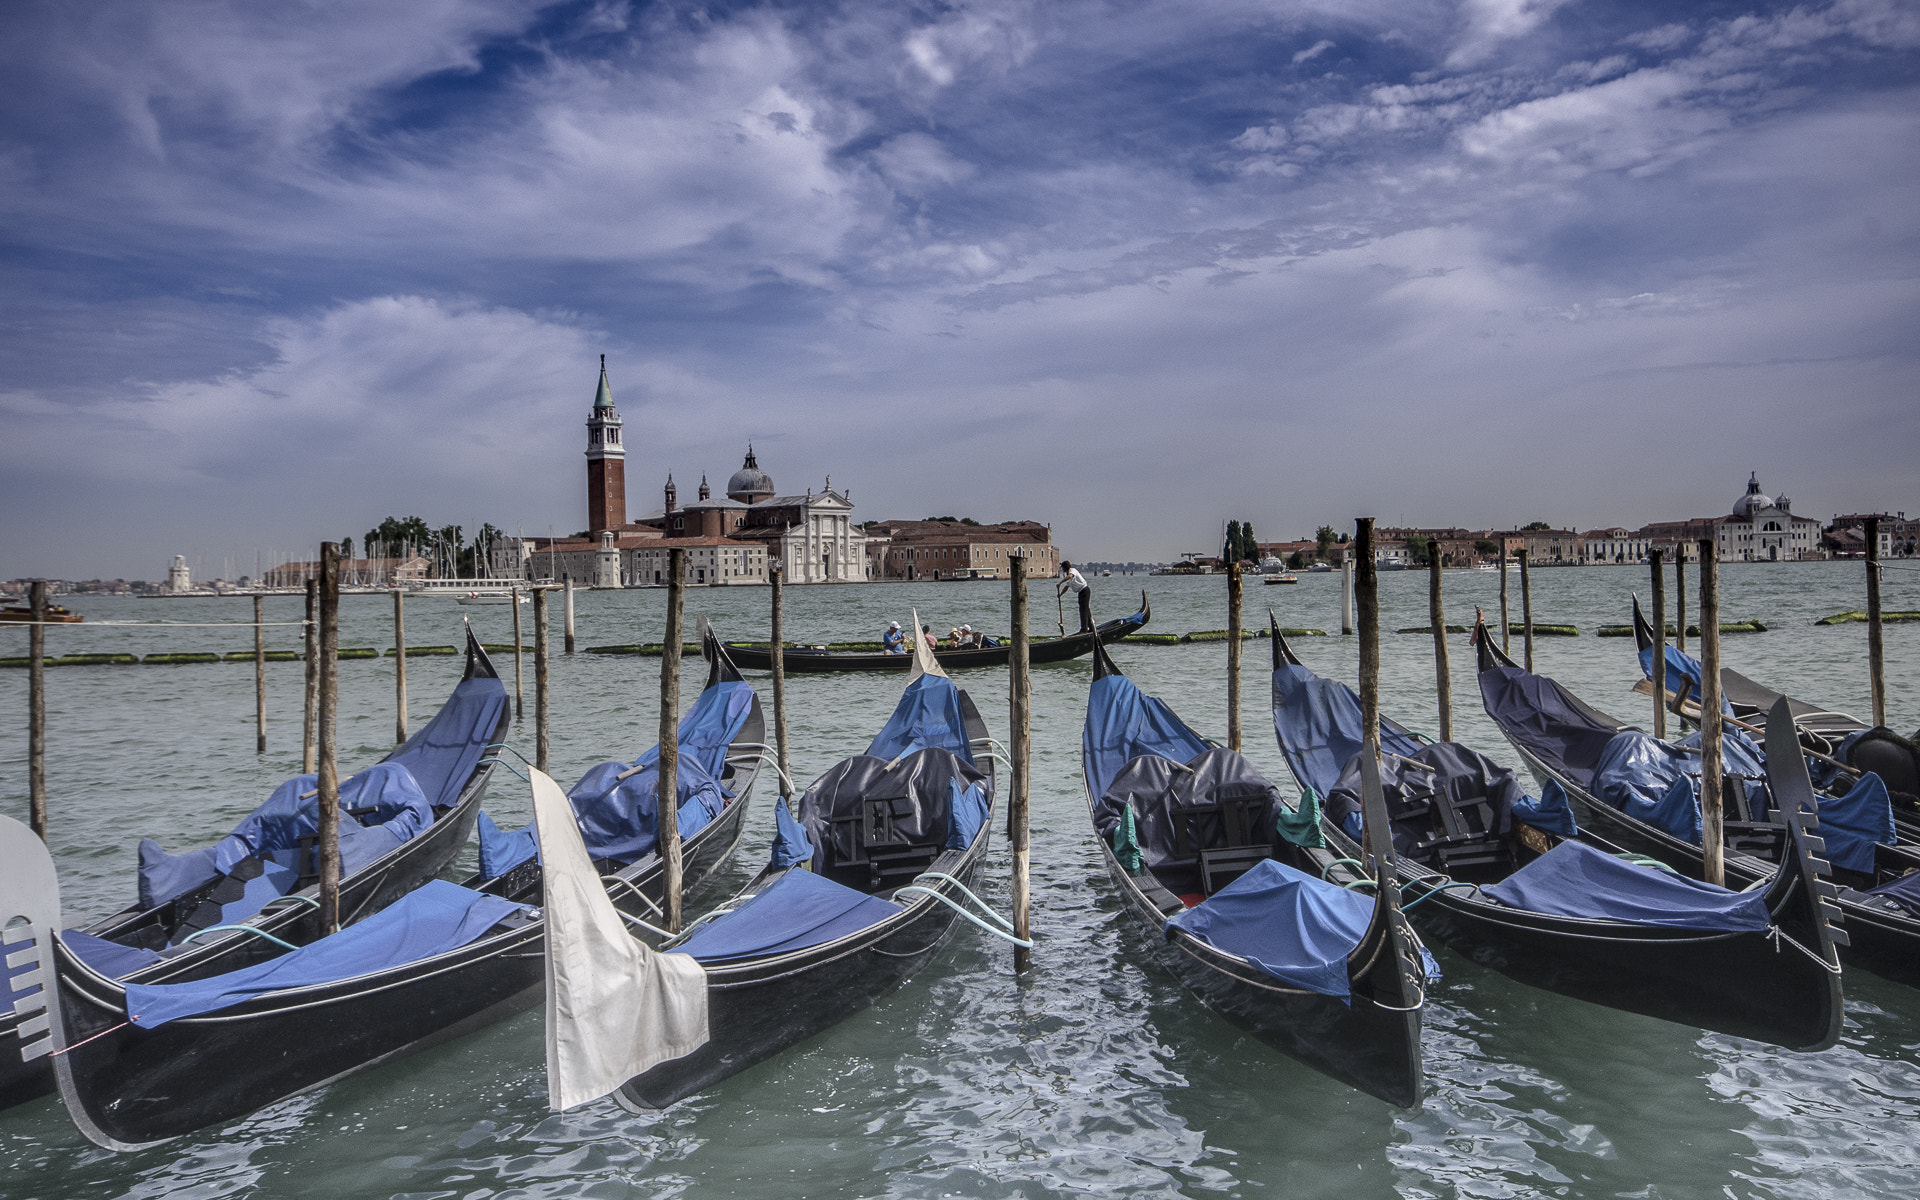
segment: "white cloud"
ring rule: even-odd
[[[1317,57],[1326,51],[1335,47],[1335,43],[1330,40],[1323,39],[1306,49],[1295,53],[1292,57],[1292,63],[1296,66],[1313,59]]]
[[[901,190],[916,193],[934,186],[959,182],[974,174],[974,167],[951,155],[937,139],[922,133],[900,134],[882,144],[873,154],[876,164],[888,181]]]
[[[1465,0],[1461,7],[1464,28],[1447,57],[1446,64],[1452,68],[1472,67],[1486,60],[1501,44],[1528,35],[1569,0]]]

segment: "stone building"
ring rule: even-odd
[[[1011,522],[988,526],[955,521],[894,521],[871,522],[865,529],[868,570],[873,580],[958,579],[1005,579],[1010,577],[1010,555],[1023,554],[1028,557],[1030,578],[1058,577],[1060,557],[1046,525],[1031,521]]]
[[[1763,493],[1754,472],[1744,494],[1735,502],[1731,515],[1717,520],[1715,529],[1716,551],[1721,561],[1791,561],[1823,557],[1820,547],[1821,527],[1818,520],[1796,516],[1790,512],[1790,499],[1785,496],[1770,497]]]
[[[1630,531],[1622,527],[1588,530],[1583,536],[1583,561],[1594,565],[1628,563],[1637,563],[1647,556],[1652,540],[1642,532]]]

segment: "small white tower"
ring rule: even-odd
[[[168,591],[174,593],[183,593],[191,589],[190,571],[184,555],[174,555],[168,571]]]

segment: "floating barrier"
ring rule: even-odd
[[[1431,625],[1421,625],[1419,626],[1400,628],[1394,632],[1400,634],[1431,634]],[[1449,624],[1445,626],[1446,633],[1463,634],[1469,632],[1465,625]],[[1536,626],[1536,634],[1538,634],[1540,626]]]
[[[1569,637],[1578,636],[1578,627],[1570,624],[1547,624],[1536,622],[1533,627],[1535,637],[1550,636],[1558,636]],[[1524,622],[1510,622],[1508,632],[1512,635],[1524,635],[1526,628]],[[1417,632],[1430,633],[1430,627],[1422,626]]]
[[[1768,631],[1770,627],[1758,620],[1719,623],[1720,633],[1727,634],[1759,633]],[[1632,625],[1603,625],[1596,630],[1596,637],[1630,637],[1635,634]],[[1687,637],[1698,638],[1701,632],[1699,625],[1688,625]],[[1670,639],[1676,637],[1676,626],[1668,624],[1665,635]]]
[[[405,651],[405,658],[428,656],[453,656],[459,652],[455,646],[408,646]],[[386,652],[387,656],[392,657],[397,656],[396,649],[391,647]],[[512,647],[507,647],[509,653]]]
[[[216,663],[221,661],[221,654],[209,652],[169,652],[149,654],[140,660],[144,664],[175,665],[186,664]]]
[[[1826,626],[1853,623],[1864,623],[1868,621],[1867,613],[1859,610],[1852,610],[1831,615],[1813,622],[1817,626]],[[1920,612],[1912,611],[1882,611],[1881,620],[1883,624],[1920,622]]]

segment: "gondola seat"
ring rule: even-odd
[[[1206,897],[1217,893],[1273,854],[1278,795],[1241,754],[1216,747],[1202,752],[1183,765],[1155,754],[1132,758],[1113,778],[1096,806],[1096,828],[1109,839],[1125,811],[1131,809],[1145,864],[1163,886],[1176,895]]]
[[[987,777],[950,750],[927,747],[890,760],[871,755],[854,756],[838,764],[817,780],[799,800],[799,818],[814,846],[813,870],[821,876],[865,894],[885,892],[906,884],[927,869],[952,840],[955,796],[975,789]]]

